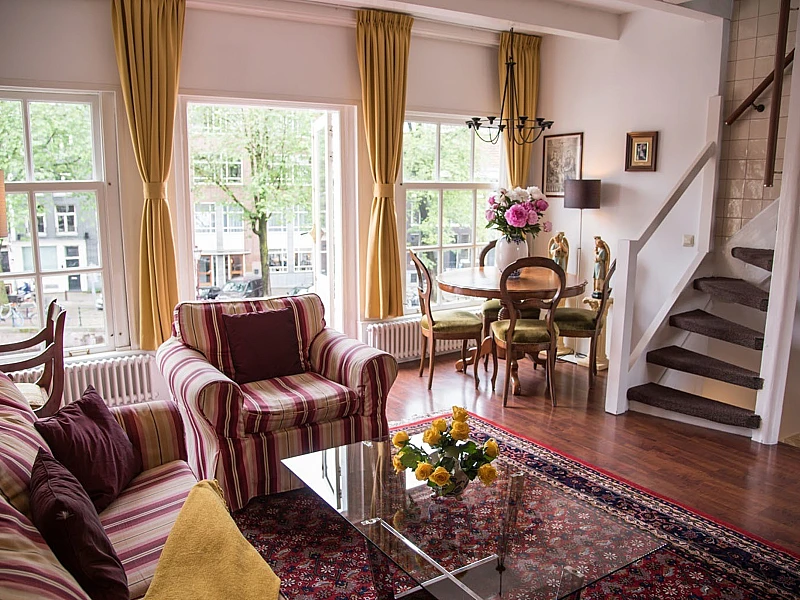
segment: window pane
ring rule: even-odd
[[[472,132],[463,125],[441,125],[440,158],[440,167],[439,180],[446,181],[468,182],[470,177],[471,140]]]
[[[31,102],[29,106],[33,157],[34,179],[38,181],[83,180],[94,180],[91,106],[87,103],[65,103]]]
[[[45,233],[39,233],[41,268],[45,270],[56,270],[67,268],[97,266],[101,265],[98,217],[95,192],[64,192],[62,193],[36,193],[35,198],[37,210],[44,218],[46,224]],[[69,264],[66,260],[68,247],[71,254]]]
[[[472,232],[474,209],[474,190],[444,190],[443,195],[443,244],[464,244],[473,242]]]
[[[0,282],[0,338],[5,343],[10,343],[28,338],[41,328],[35,285],[35,279],[8,279]]]
[[[5,170],[5,180],[9,182],[26,180],[24,161],[25,149],[23,138],[22,101],[0,100],[0,169]]]
[[[406,210],[407,246],[438,245],[439,241],[439,193],[435,190],[409,190],[406,195]]]
[[[19,273],[25,271],[29,271],[33,269],[31,258],[31,223],[28,202],[28,195],[24,193],[7,193],[6,198],[6,210],[9,235],[0,246],[0,273]]]
[[[102,275],[98,272],[57,275],[42,278],[46,303],[55,297],[66,312],[64,343],[66,348],[104,345],[108,339],[105,314],[106,304],[103,292]]]
[[[195,233],[214,233],[216,229],[216,206],[212,203],[197,203],[194,205],[195,215]]]
[[[463,249],[443,250],[443,259],[442,270],[446,270],[462,268],[467,268],[472,266],[472,249]],[[441,291],[440,290],[441,301],[446,303],[466,300],[466,297]]]
[[[403,181],[433,181],[435,177],[436,155],[436,125],[429,123],[406,122],[404,126],[403,149]]]
[[[405,304],[408,308],[419,310],[418,281],[417,273],[415,265],[409,253],[406,253],[406,293]],[[438,300],[439,289],[435,282],[435,278],[438,273],[438,251],[431,251],[423,252],[416,252],[418,257],[429,270],[433,285],[431,300],[435,304]],[[425,285],[423,280],[422,285]]]
[[[474,176],[473,181],[491,183],[498,185],[499,183],[501,156],[501,143],[494,144],[483,142],[476,138],[474,144]]]

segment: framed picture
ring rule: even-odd
[[[580,179],[582,175],[582,155],[583,133],[575,133],[544,136],[542,192],[549,197],[564,197],[564,181],[568,179]]]
[[[632,132],[627,134],[625,171],[656,171],[658,132]]]

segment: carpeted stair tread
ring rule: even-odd
[[[648,383],[628,389],[627,395],[629,401],[635,401],[655,407],[705,419],[715,422],[735,426],[756,429],[760,427],[761,418],[752,411],[697,395],[652,383]]]
[[[722,277],[707,277],[694,279],[694,288],[707,293],[718,299],[726,302],[735,303],[755,308],[763,312],[767,311],[768,300],[769,296],[768,292],[741,279]]]
[[[742,261],[771,272],[773,267],[774,250],[770,249],[764,249],[740,247],[734,247],[731,251],[732,256]]]
[[[711,357],[674,345],[647,352],[647,362],[669,368],[706,377],[744,387],[757,390],[763,388],[763,381],[757,372]]]
[[[758,331],[698,309],[687,312],[671,315],[669,322],[671,326],[695,333],[718,339],[756,350],[763,350],[764,340],[764,334]]]

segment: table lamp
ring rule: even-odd
[[[601,184],[601,180],[595,179],[573,179],[564,181],[564,208],[580,209],[579,234],[577,253],[577,271],[576,275],[580,280],[581,268],[582,226],[582,214],[584,209],[600,209]]]

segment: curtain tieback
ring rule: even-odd
[[[379,183],[375,183],[373,187],[373,196],[379,198],[383,197],[390,198],[394,198],[394,184]]]
[[[149,183],[145,182],[143,186],[144,195],[145,199],[166,199],[166,182],[153,182]]]

